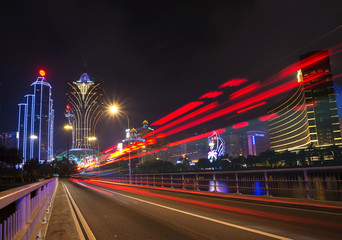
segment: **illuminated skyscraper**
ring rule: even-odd
[[[25,95],[25,102],[18,104],[19,109],[18,128],[18,135],[17,148],[23,153],[23,163],[32,158],[38,159],[41,164],[45,161],[51,161],[53,157],[53,134],[54,118],[53,101],[51,97],[51,85],[45,80],[45,72],[41,70],[40,75],[35,82],[34,81],[31,85],[34,94]]]
[[[341,139],[340,126],[334,86],[329,58],[329,54],[327,50],[322,50],[309,53],[300,57],[300,61],[299,65],[302,68],[298,70],[297,78],[298,80],[298,88],[287,98],[280,104],[267,112],[276,116],[269,120],[270,141],[272,150],[281,151],[295,149],[302,147],[306,147],[310,145],[317,146],[322,146],[336,144],[341,144]]]
[[[302,147],[307,147],[310,143],[310,133],[304,94],[302,90],[304,84],[299,84],[299,86],[282,102],[278,104],[273,108],[268,111],[269,114],[274,114],[275,117],[268,120],[269,127],[270,143],[271,150],[280,151],[295,149]]]
[[[100,118],[103,113],[104,99],[104,94],[102,86],[102,81],[95,82],[91,80],[87,73],[83,73],[79,80],[71,82],[67,82],[68,86],[68,90],[66,94],[67,102],[66,112],[65,116],[67,117],[69,124],[73,125],[72,142],[72,149],[97,149],[95,141],[89,141],[89,137],[93,137],[96,136],[95,131],[96,126]]]
[[[310,133],[311,143],[318,146],[342,143],[341,142],[341,138],[339,121],[338,116],[336,99],[333,79],[332,76],[328,50],[318,51],[309,53],[300,57],[301,63],[310,61],[314,62],[303,67],[301,70],[303,76],[304,88],[303,87],[307,109],[309,127]]]

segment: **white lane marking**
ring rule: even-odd
[[[83,228],[84,228],[85,231],[89,240],[96,240],[96,239],[90,228],[87,223],[82,214],[77,206],[70,193],[68,189],[64,183],[63,184],[66,190],[68,195],[70,198],[71,202],[73,205],[75,209],[76,213],[80,220]]]
[[[275,208],[279,208],[290,209],[300,211],[311,212],[327,214],[336,215],[342,215],[342,213],[330,212],[321,210],[305,209],[288,206],[272,205],[273,202],[270,202],[270,204],[266,203],[251,202],[241,202],[241,201],[238,203],[242,204],[251,205],[256,205],[266,207],[264,206]],[[96,182],[101,182],[108,183],[114,185],[123,185],[125,186],[130,184],[128,184],[111,182],[110,181],[96,180],[92,180]],[[239,200],[239,198],[234,198],[230,199],[224,198],[220,198],[220,200],[221,200],[229,202],[237,202],[236,200]],[[138,186],[128,186],[133,188],[137,187],[138,188],[142,187],[142,189],[149,189],[154,190],[153,188],[142,186],[136,185]],[[164,190],[163,188],[162,190],[170,192],[175,193],[184,193],[180,191],[169,191],[169,189],[165,188]],[[208,196],[202,194],[198,194],[194,193],[197,194],[194,196],[200,196],[206,198],[210,198],[210,195]],[[318,207],[316,206],[307,205],[303,205],[299,203],[298,206]],[[161,190],[161,189],[156,189],[157,190]],[[319,207],[321,207],[322,206],[317,206]]]
[[[115,192],[110,190],[99,187],[99,188],[113,193],[119,195],[129,198],[146,203],[163,208],[173,211],[181,213],[188,215],[206,220],[224,225],[242,230],[250,232],[269,237],[276,239],[285,240],[292,240],[294,239],[284,237],[277,235],[269,233],[254,229],[234,224],[207,217],[192,213],[177,209],[162,205],[137,198],[120,193]]]
[[[71,213],[74,223],[75,223],[77,232],[80,239],[81,240],[85,240],[85,239],[80,226],[75,214],[74,209],[73,209],[71,204],[67,193],[65,188],[66,188],[65,184],[63,182],[63,188],[66,195],[67,200]]]

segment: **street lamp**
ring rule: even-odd
[[[129,118],[127,114],[119,109],[117,106],[113,105],[109,107],[109,110],[113,115],[118,114],[122,114],[126,116],[127,120],[127,125],[128,125],[127,129],[130,129],[129,124]],[[129,153],[129,158],[128,156],[129,164],[129,181],[131,184],[131,164],[130,151]],[[129,136],[129,146],[130,144],[130,134]]]
[[[73,128],[72,125],[68,124],[64,125],[64,128],[67,132],[67,158],[69,162],[69,142],[70,132]]]
[[[90,142],[95,141],[97,141],[97,152],[98,150],[97,155],[97,159],[98,161],[99,153],[99,142],[98,142],[96,137],[94,136],[92,137],[88,137],[88,139]]]

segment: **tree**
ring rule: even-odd
[[[77,164],[73,161],[69,161],[67,158],[63,157],[62,160],[56,160],[53,162],[54,172],[56,174],[61,177],[67,177],[71,175],[74,171],[74,170],[77,166]]]
[[[236,158],[234,158],[231,160],[231,164],[232,168],[237,169],[241,168],[246,162],[246,158],[244,156],[240,156]]]
[[[22,162],[22,157],[19,151],[15,148],[5,148],[4,146],[0,146],[0,162],[1,160],[0,168],[9,167],[15,168],[16,165]]]
[[[260,153],[259,157],[260,157],[266,166],[268,165],[273,167],[277,166],[278,162],[280,161],[279,156],[280,155],[276,152],[271,150],[267,150],[267,151]]]
[[[211,164],[210,165],[210,160],[207,158],[200,158],[196,164],[197,167],[204,170],[207,168],[210,168]]]
[[[26,177],[28,177],[30,182],[32,181],[36,181],[39,176],[39,169],[40,165],[38,159],[31,159],[27,161],[26,161],[23,167],[25,172]]]
[[[252,155],[248,155],[246,159],[247,165],[247,166],[252,167],[254,167],[261,163],[263,161],[260,161],[260,157]]]
[[[280,154],[279,158],[281,159],[279,160],[284,160],[285,164],[290,167],[297,167],[297,154],[289,151],[288,150]]]

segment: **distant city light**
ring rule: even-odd
[[[67,130],[71,130],[73,128],[72,125],[66,124],[65,126],[64,124],[64,129]]]
[[[45,71],[41,69],[40,71],[39,69],[39,75],[43,77],[47,74],[46,73]]]
[[[91,141],[96,141],[97,139],[95,136],[93,137],[88,137],[88,140]]]

